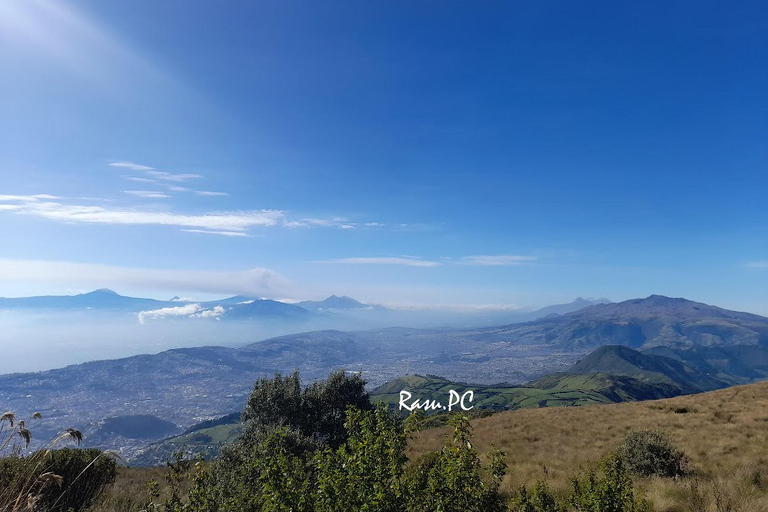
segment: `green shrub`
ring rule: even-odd
[[[539,482],[534,488],[533,492],[529,495],[525,487],[521,488],[513,498],[510,507],[510,512],[565,512],[567,509],[565,505],[560,506],[551,492],[545,482]]]
[[[570,502],[579,512],[648,512],[652,510],[650,504],[645,499],[635,497],[631,476],[625,463],[621,457],[614,455],[603,462],[599,472],[592,470],[581,478],[573,478]]]
[[[617,453],[631,473],[642,476],[675,477],[682,476],[686,473],[687,459],[683,452],[674,447],[666,434],[654,430],[632,431],[624,439]]]
[[[607,459],[597,468],[591,469],[581,476],[572,479],[570,492],[558,501],[544,482],[539,482],[530,494],[524,486],[511,500],[510,512],[650,512],[652,508],[649,502],[635,495],[632,479],[624,462],[620,457],[613,455]]]

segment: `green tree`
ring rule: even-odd
[[[276,426],[284,426],[299,433],[304,436],[335,448],[343,444],[346,439],[345,425],[347,408],[351,406],[359,410],[371,410],[372,406],[368,394],[365,390],[365,382],[360,375],[339,370],[330,374],[327,379],[316,381],[305,389],[301,390],[299,373],[295,370],[291,375],[284,377],[278,372],[272,379],[262,379],[256,382],[242,415],[242,420],[246,428],[241,442],[246,442],[265,428]]]
[[[341,512],[349,510],[391,512],[403,510],[401,478],[407,458],[405,454],[408,430],[398,416],[390,413],[381,405],[373,411],[361,411],[351,407],[347,414],[346,430],[348,437],[346,443],[335,450],[329,447],[317,455],[315,465],[318,476],[316,510],[326,512]]]

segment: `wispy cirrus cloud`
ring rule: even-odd
[[[344,218],[338,217],[332,218],[303,218],[286,222],[285,226],[291,228],[322,227],[337,227],[343,229],[355,229],[359,224],[351,222]]]
[[[162,171],[153,171],[147,171],[146,174],[157,180],[167,181],[172,182],[183,182],[195,179],[200,179],[204,177],[199,174],[185,173],[175,174]]]
[[[420,267],[436,267],[443,264],[437,261],[424,260],[419,258],[411,257],[354,257],[352,258],[345,258],[322,261],[317,263],[342,264],[367,265],[396,265]]]
[[[252,227],[266,227],[283,225],[286,221],[284,212],[275,210],[255,210],[209,213],[193,215],[161,211],[151,211],[136,209],[109,208],[101,206],[69,204],[59,201],[41,200],[40,197],[52,197],[45,195],[34,196],[0,196],[0,201],[12,204],[6,204],[13,213],[38,217],[54,221],[72,223],[132,225],[160,225],[223,231],[244,231]]]
[[[139,177],[131,176],[123,176],[124,179],[136,182],[143,183],[157,183],[156,180],[148,178]]]
[[[171,196],[162,192],[157,191],[135,190],[125,190],[124,193],[138,197],[143,198],[161,199],[166,198],[170,198]]]
[[[244,232],[238,231],[207,230],[199,229],[183,229],[182,231],[190,233],[210,234],[217,235],[235,237],[249,237],[252,236]]]
[[[46,194],[24,195],[6,195],[0,194],[0,201],[7,201],[30,202],[36,202],[42,200],[55,200],[60,198],[57,196]]]
[[[249,228],[272,227],[294,228],[299,223],[306,227],[321,227],[347,229],[347,224],[337,219],[313,219],[311,223],[306,219],[295,220],[290,218],[287,212],[279,210],[245,210],[212,212],[199,214],[183,214],[170,211],[160,211],[137,208],[117,208],[88,204],[79,204],[59,199],[55,196],[46,194],[35,195],[0,195],[0,212],[32,216],[58,222],[68,223],[123,225],[155,225],[180,227],[185,231],[234,237],[247,237]],[[168,196],[161,192],[151,191],[126,191],[126,193],[143,198],[164,198]]]
[[[108,165],[137,172],[142,173],[142,176],[123,176],[124,179],[136,182],[157,184],[165,187],[172,192],[188,192],[199,196],[210,197],[227,197],[229,194],[225,192],[205,190],[198,190],[179,185],[179,183],[184,183],[192,180],[203,179],[204,175],[193,173],[172,173],[159,170],[153,167],[132,162],[115,162]],[[165,196],[153,195],[141,195],[146,191],[125,191],[141,197],[158,198],[166,198],[171,196],[166,194]],[[157,195],[161,192],[153,192]]]
[[[113,167],[135,171],[153,171],[155,168],[148,166],[139,164],[129,161],[118,161],[120,162],[115,162],[108,164]]]
[[[437,260],[429,260],[413,256],[383,257],[360,257],[344,258],[321,261],[316,263],[355,264],[396,265],[422,267],[434,267],[446,265],[496,266],[517,266],[526,264],[530,264],[536,261],[536,257],[531,256],[513,255],[482,255],[480,256],[465,256],[457,259],[449,258],[444,258]]]
[[[537,258],[533,256],[513,255],[478,255],[476,256],[468,256],[461,258],[458,262],[465,265],[480,266],[516,266],[533,263]]]
[[[144,177],[128,176],[124,176],[125,179],[136,181],[145,181],[150,180],[154,181],[177,182],[183,182],[195,179],[200,179],[204,177],[200,174],[188,173],[171,173],[159,170],[154,167],[137,163],[130,161],[111,162],[109,166],[142,173]]]
[[[768,269],[768,260],[764,260],[766,261],[757,261],[748,263],[745,265],[749,268],[762,269]]]

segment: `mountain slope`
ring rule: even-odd
[[[689,457],[696,476],[707,475],[707,480],[699,482],[699,505],[691,503],[691,478],[672,479],[656,478],[636,480],[637,491],[654,500],[657,510],[698,511],[724,509],[751,511],[768,510],[768,496],[763,485],[766,433],[765,424],[768,417],[768,381],[749,385],[662,400],[615,404],[592,407],[544,408],[504,412],[473,421],[473,446],[483,454],[491,445],[503,448],[510,457],[513,469],[504,480],[503,490],[512,493],[524,485],[530,489],[544,478],[553,489],[568,489],[572,476],[596,464],[618,448],[628,432],[651,429],[669,433],[673,444]],[[424,430],[409,444],[408,459],[415,460],[426,452],[439,449],[445,444],[448,428]],[[715,487],[728,492],[712,492]]]
[[[572,406],[665,398],[681,394],[677,387],[667,383],[649,383],[631,377],[594,373],[580,375],[557,373],[546,376],[523,387],[503,384],[489,385],[481,385],[452,382],[442,377],[411,375],[396,379],[372,390],[370,394],[373,402],[382,401],[398,409],[401,398],[400,393],[404,390],[413,395],[405,402],[412,405],[415,399],[437,401],[444,405],[448,405],[451,389],[461,395],[468,391],[473,391],[474,399],[470,404],[476,409],[510,409]]]
[[[654,383],[665,383],[678,387],[682,393],[686,394],[722,388],[728,385],[724,382],[716,379],[684,364],[677,360],[657,355],[650,355],[619,345],[607,345],[597,349],[568,369],[567,373],[577,374],[594,373],[598,372],[608,374],[629,376],[645,382]]]
[[[578,311],[590,306],[601,304],[608,304],[612,302],[606,298],[596,299],[578,297],[570,303],[547,306],[536,311],[532,315],[534,319],[543,318],[554,315],[562,315]]]
[[[233,305],[224,307],[225,311],[221,317],[226,320],[280,319],[303,320],[307,319],[311,316],[310,312],[303,308],[298,306],[277,301],[265,299],[248,300],[237,303]]]
[[[590,350],[602,345],[615,344],[644,349],[659,346],[682,349],[698,346],[768,345],[768,318],[746,313],[736,312],[683,299],[676,299],[655,295],[642,299],[635,299],[618,303],[594,305],[561,316],[486,330],[483,334],[499,339],[506,339],[523,344],[549,344],[568,350]]]
[[[697,346],[684,350],[660,346],[649,349],[645,353],[668,357],[682,362],[700,372],[706,373],[731,384],[743,384],[768,378],[768,346],[760,345],[737,345],[733,346],[711,347]]]

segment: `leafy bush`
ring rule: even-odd
[[[684,453],[673,445],[666,434],[654,430],[632,431],[626,436],[617,453],[624,462],[630,472],[642,476],[677,477],[686,474],[687,459]]]

